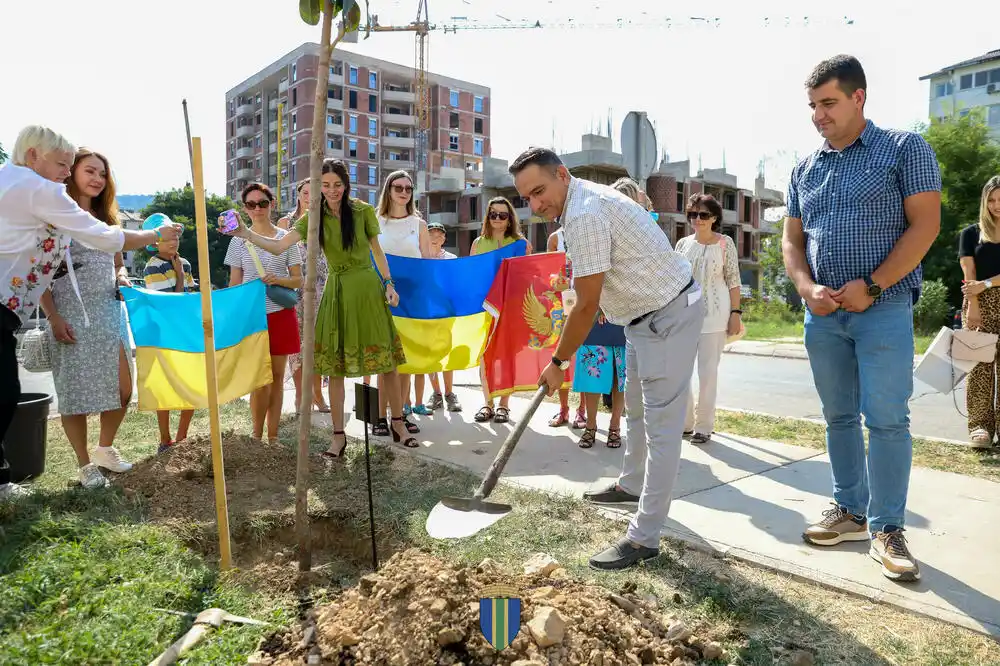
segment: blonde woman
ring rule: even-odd
[[[480,234],[472,243],[470,254],[475,255],[497,250],[507,246],[519,240],[526,240],[521,230],[519,220],[510,201],[503,197],[494,197],[488,203]],[[475,415],[475,421],[482,423],[490,421],[497,423],[509,423],[509,395],[501,396],[499,407],[494,408],[485,373],[485,365],[481,363],[480,367],[481,383],[485,404]],[[527,244],[526,254],[532,254],[531,243]]]
[[[294,228],[295,222],[307,212],[310,201],[310,184],[308,179],[304,179],[296,186],[297,196],[296,208],[290,215],[280,218],[276,224],[278,228],[288,231]],[[295,404],[296,413],[300,411],[302,370],[301,352],[290,354],[287,361],[292,373],[296,393]],[[328,266],[323,252],[317,252],[316,303],[321,301],[328,275]],[[313,404],[316,411],[324,413],[331,412],[323,397],[323,377],[316,373],[313,378]],[[303,300],[300,288],[299,299],[295,307],[298,322],[300,341],[304,337],[303,324]],[[302,261],[302,273],[305,278],[306,247],[304,239],[298,244]]]
[[[1000,282],[1000,233],[996,227],[1000,216],[1000,176],[994,176],[988,180],[983,189],[980,203],[979,222],[964,229],[960,236],[960,264],[963,274],[963,327],[1000,335]],[[991,448],[998,431],[998,417],[996,403],[996,360],[989,363],[978,363],[969,375],[966,390],[970,443],[977,448]]]

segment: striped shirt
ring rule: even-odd
[[[599,307],[613,324],[626,325],[636,318],[661,309],[673,300],[685,289],[692,279],[691,263],[671,247],[669,240],[644,207],[610,187],[573,177],[570,183],[563,212],[560,217],[567,254],[572,257],[573,279],[604,273],[605,278]]]
[[[941,175],[934,151],[922,136],[913,132],[879,128],[868,120],[865,129],[856,141],[838,152],[827,144],[799,163],[792,173],[788,189],[787,210],[788,217],[801,219],[806,242],[806,257],[814,279],[819,284],[836,290],[851,281],[868,277],[884,262],[908,226],[903,201],[914,194],[942,190]],[[877,303],[909,291],[916,303],[922,284],[922,270],[919,266],[883,292]]]
[[[147,263],[144,270],[144,281],[146,289],[160,291],[174,291],[177,283],[177,276],[171,260],[164,258],[154,254]],[[184,291],[195,290],[198,286],[193,276],[190,263],[185,258],[180,258],[184,279]]]
[[[280,278],[285,278],[290,276],[289,268],[303,264],[298,244],[293,244],[281,254],[277,256],[259,247],[254,248],[265,271]],[[255,263],[242,238],[232,237],[224,262],[228,266],[242,269],[243,273],[242,283],[246,283],[261,277],[258,273]],[[279,311],[285,308],[266,297],[266,312],[270,314]],[[278,240],[289,232],[279,228],[274,239]]]

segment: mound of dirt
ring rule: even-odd
[[[557,665],[630,666],[661,664],[680,666],[725,656],[718,643],[700,641],[681,621],[659,614],[653,601],[638,599],[632,589],[617,594],[569,579],[566,571],[547,555],[538,554],[526,563],[523,574],[507,575],[490,559],[475,567],[457,568],[419,550],[411,549],[393,555],[377,573],[370,574],[332,603],[312,609],[300,626],[266,638],[248,663],[272,666],[311,664],[366,664],[390,666],[465,665],[553,666]],[[480,599],[491,594],[490,586],[504,586],[520,600],[520,630],[510,646],[498,651],[487,641],[480,626]]]

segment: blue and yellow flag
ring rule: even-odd
[[[498,250],[478,255],[447,260],[421,259],[387,255],[390,272],[400,299],[398,307],[392,308],[395,325],[400,336],[407,362],[398,368],[402,373],[419,374],[472,368],[478,365],[487,344],[493,317],[484,309],[484,303],[504,258],[525,255],[527,243],[521,240]]]
[[[138,408],[143,411],[197,409],[208,408],[204,337],[200,293],[167,293],[135,288],[122,288],[136,349]],[[219,404],[235,400],[272,381],[265,303],[265,285],[258,279],[245,284],[212,292],[212,300]]]

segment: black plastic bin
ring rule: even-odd
[[[12,421],[3,442],[5,456],[9,465],[12,482],[17,483],[40,476],[45,470],[48,416],[53,396],[41,393],[22,393]]]

